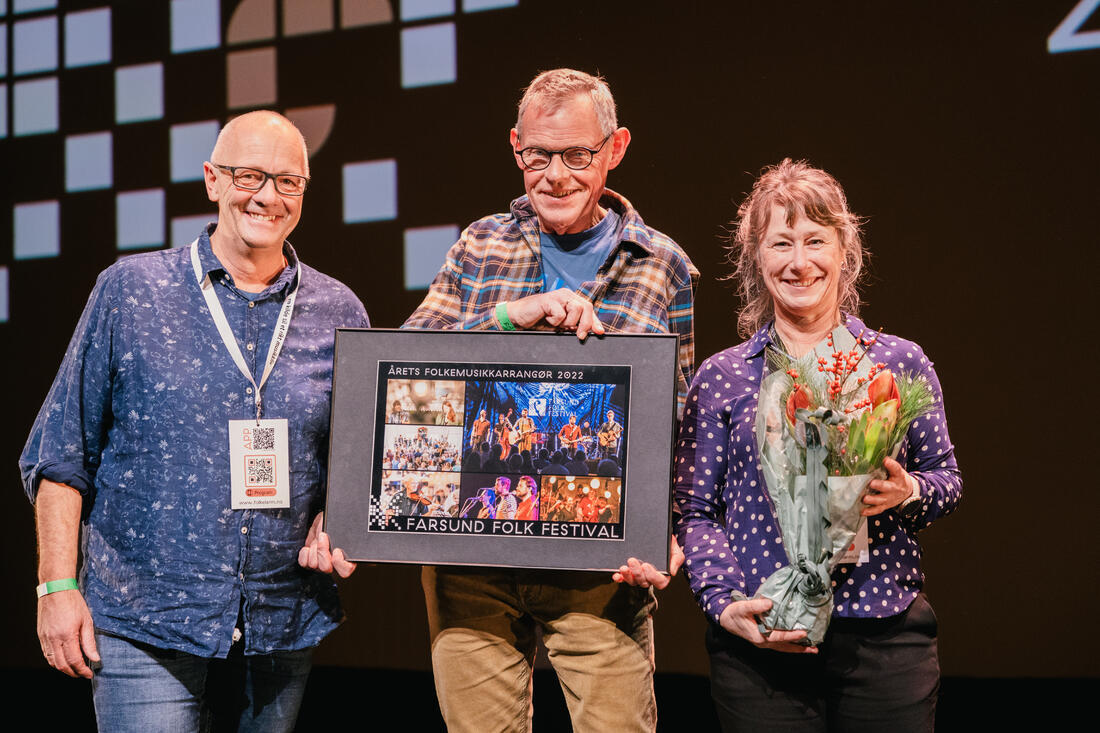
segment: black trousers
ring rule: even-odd
[[[925,596],[921,593],[904,613],[885,619],[833,619],[818,654],[792,654],[761,649],[711,623],[706,640],[710,656],[712,693],[723,732],[754,731],[796,732],[819,731],[912,733],[933,731],[939,682],[936,617]]]

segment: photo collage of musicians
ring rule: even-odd
[[[630,366],[485,365],[408,362],[380,362],[378,408],[370,530],[456,534],[479,534],[622,539],[625,492],[626,419]]]

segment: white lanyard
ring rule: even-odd
[[[298,266],[298,284],[286,297],[281,308],[267,355],[265,367],[259,383],[257,384],[246,363],[215,292],[209,274],[203,274],[198,251],[198,239],[191,245],[191,258],[195,274],[213,320],[228,352],[241,372],[253,384],[257,423],[260,419],[262,407],[261,390],[270,375],[279,356],[287,335],[296,297],[302,278],[302,269]]]

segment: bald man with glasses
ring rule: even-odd
[[[354,568],[321,532],[334,328],[369,326],[364,306],[344,285],[302,263],[287,239],[299,220],[309,176],[306,142],[290,121],[274,112],[253,112],[228,122],[203,168],[207,196],[218,205],[218,218],[190,246],[128,256],[101,273],[19,461],[25,489],[35,506],[39,542],[38,633],[45,658],[67,675],[91,678],[98,727],[104,731],[206,730],[216,699],[234,714],[234,730],[293,731],[314,648],[343,618],[331,572],[347,575]],[[78,545],[84,560],[77,581]]]

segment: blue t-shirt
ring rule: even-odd
[[[548,292],[563,287],[576,291],[583,283],[594,279],[597,272],[607,259],[617,243],[615,236],[620,218],[617,213],[609,209],[603,219],[592,228],[573,234],[556,234],[540,231],[544,291]]]

